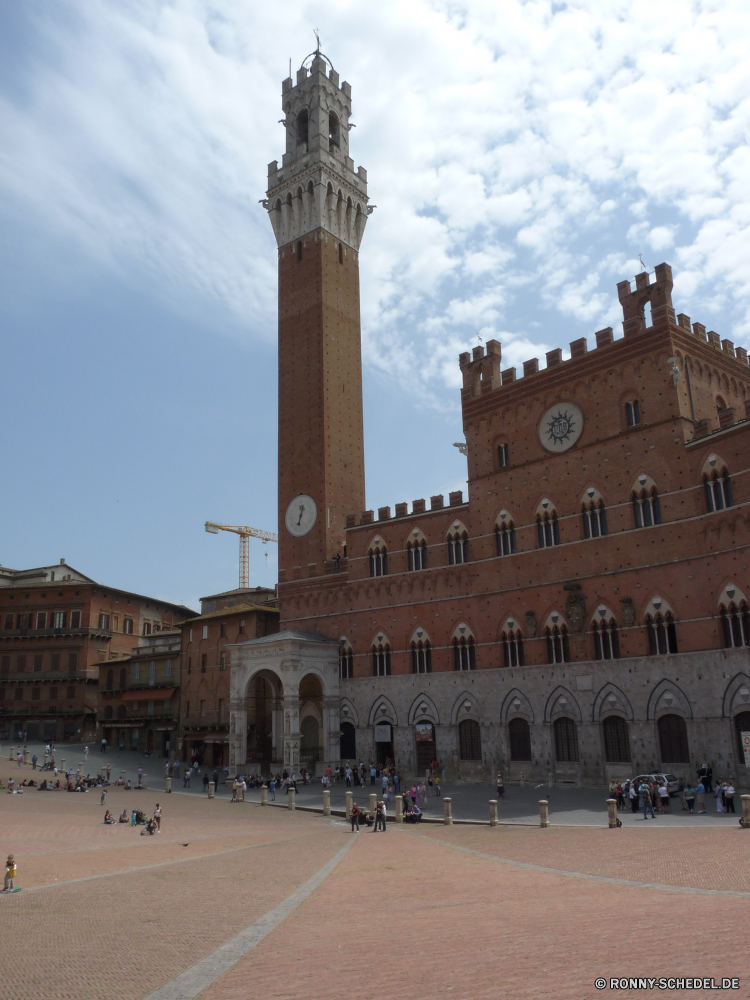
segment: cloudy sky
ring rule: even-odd
[[[0,5],[0,284],[2,475],[0,498],[0,564],[20,568],[65,559],[99,581],[195,606],[200,596],[237,585],[237,541],[203,533],[206,518],[276,530],[276,256],[271,227],[262,209],[267,163],[282,153],[280,82],[314,47],[313,27],[321,32],[322,47],[353,91],[352,157],[368,169],[371,202],[378,206],[367,225],[361,260],[368,507],[389,504],[465,487],[465,461],[451,444],[462,438],[457,355],[482,339],[501,339],[505,365],[516,365],[610,324],[621,335],[615,283],[666,259],[675,269],[675,306],[724,336],[750,347],[750,8],[746,1],[516,0],[338,0],[261,3],[230,0],[88,0],[76,3],[10,0]],[[276,551],[253,542],[252,582],[270,584],[276,580]]]

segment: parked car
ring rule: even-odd
[[[660,782],[664,780],[666,781],[670,797],[676,795],[679,791],[680,779],[673,774],[661,772],[648,772],[639,775],[623,783],[623,790],[627,796],[629,791],[631,782],[635,782],[637,788],[643,780],[647,780],[651,781],[655,779]]]

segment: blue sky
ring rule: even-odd
[[[378,206],[368,222],[361,255],[367,497],[371,508],[465,487],[465,461],[451,443],[462,439],[457,354],[484,339],[500,339],[506,368],[611,324],[621,336],[615,283],[663,260],[674,266],[676,308],[738,343],[750,347],[750,60],[750,8],[743,2],[596,0],[568,4],[509,0],[383,0],[375,7],[360,0],[239,5],[235,0],[90,0],[76,5],[29,0],[0,5],[0,312],[3,450],[0,520],[0,563],[20,569],[63,558],[101,582],[195,606],[200,596],[237,585],[237,539],[203,533],[206,518],[276,530],[276,259],[271,227],[261,207],[268,162],[282,155],[280,82],[314,46],[313,27],[320,28],[323,48],[353,90],[352,158],[368,169],[371,202]],[[276,581],[276,548],[253,542],[250,556],[253,583]]]

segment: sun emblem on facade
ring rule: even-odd
[[[549,419],[547,424],[549,439],[555,446],[559,446],[565,442],[574,434],[576,427],[575,415],[567,410],[560,410]]]
[[[538,434],[540,442],[546,450],[555,453],[563,452],[574,446],[581,436],[584,425],[584,419],[582,410],[576,403],[562,401],[552,405],[542,416],[538,426]]]

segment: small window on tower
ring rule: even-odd
[[[334,112],[329,112],[329,148],[336,146],[336,147],[340,146],[340,124],[338,118]]]
[[[625,406],[627,425],[629,427],[635,426],[641,422],[640,408],[638,400],[634,400],[626,402]]]
[[[302,109],[298,114],[296,119],[297,145],[308,144],[308,123],[309,121],[307,109]]]
[[[339,243],[338,248],[338,253],[339,263],[343,265],[343,248],[341,243]]]
[[[508,444],[499,444],[497,449],[498,455],[498,466],[502,468],[509,466],[509,455]]]
[[[302,242],[298,240],[297,245],[297,260],[300,261],[302,260]]]

